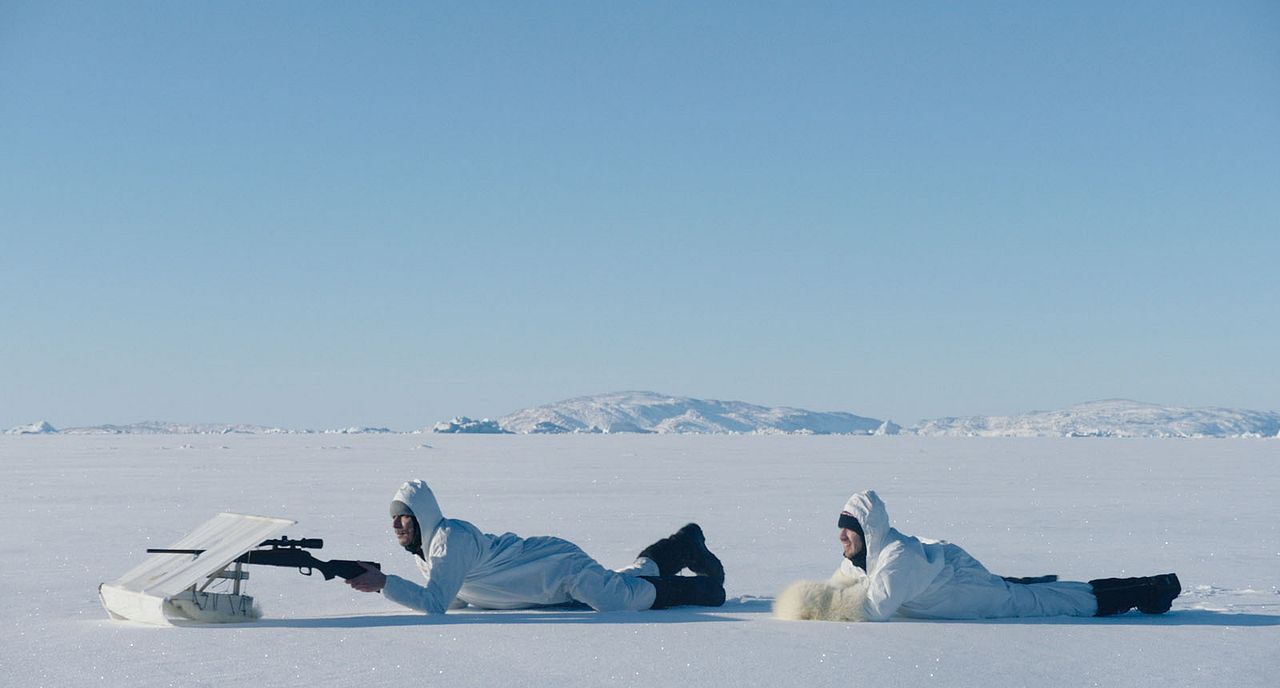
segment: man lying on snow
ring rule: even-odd
[[[841,566],[827,583],[803,581],[791,585],[775,600],[775,614],[781,618],[843,621],[886,620],[895,615],[926,619],[967,619],[1054,616],[1107,616],[1126,612],[1135,607],[1145,614],[1165,613],[1182,589],[1175,573],[1143,578],[1099,579],[1086,583],[1058,581],[1056,576],[1026,579],[1004,578],[993,574],[960,547],[953,544],[907,536],[891,527],[885,506],[873,490],[852,495],[845,506],[838,523],[844,556]]]
[[[706,548],[702,530],[693,523],[644,549],[632,565],[617,572],[606,569],[571,542],[553,537],[520,537],[509,532],[499,536],[483,533],[468,521],[444,518],[433,493],[421,479],[402,484],[391,503],[392,527],[399,544],[412,553],[427,582],[425,587],[367,566],[367,572],[347,582],[362,592],[382,592],[385,597],[397,603],[433,615],[468,604],[483,609],[516,609],[582,603],[598,611],[659,609],[682,605],[721,606],[725,600],[723,567],[717,557]],[[676,575],[687,567],[695,576]]]

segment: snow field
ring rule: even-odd
[[[1096,440],[753,436],[547,436],[275,435],[267,436],[0,436],[1,587],[7,594],[0,672],[8,686],[347,685],[354,681],[396,685],[629,685],[1270,686],[1280,665],[1280,520],[1272,494],[1280,479],[1280,447],[1272,440]],[[252,567],[246,590],[260,601],[266,618],[254,625],[158,629],[108,620],[96,596],[96,584],[114,579],[143,558],[145,547],[165,546],[220,510],[283,516],[300,521],[287,535],[325,538],[317,557],[377,559],[386,571],[416,578],[416,568],[388,533],[387,503],[400,482],[416,476],[430,481],[446,515],[471,520],[484,531],[559,535],[577,543],[607,566],[623,566],[645,545],[696,519],[726,566],[729,603],[723,608],[604,614],[582,611],[463,612],[427,618],[338,583],[284,569]],[[1178,572],[1186,590],[1170,614],[1158,617],[862,624],[783,622],[769,616],[769,599],[794,579],[825,579],[840,562],[834,520],[849,493],[869,487],[882,494],[894,525],[908,534],[955,540],[999,574],[1056,573],[1068,580]]]

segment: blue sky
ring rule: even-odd
[[[152,419],[329,427],[370,423],[411,430],[455,414],[494,415],[579,394],[631,389],[852,412],[909,423],[929,416],[1024,412],[1114,396],[1171,404],[1280,409],[1280,269],[1280,6],[1273,2],[973,3],[114,3],[4,2],[0,16],[0,426],[47,419],[57,426]]]

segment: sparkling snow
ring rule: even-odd
[[[1280,446],[1273,440],[964,439],[915,437],[590,435],[546,436],[435,435],[429,443],[410,435],[232,435],[214,436],[0,436],[0,547],[6,603],[0,669],[7,685],[214,686],[382,685],[731,686],[1265,686],[1280,672],[1280,514],[1273,504],[1280,473]],[[253,625],[157,628],[108,620],[96,596],[97,583],[114,579],[143,558],[145,547],[166,545],[221,510],[284,516],[300,521],[287,535],[325,538],[321,558],[373,558],[389,572],[417,576],[409,555],[397,549],[388,532],[387,502],[402,479],[430,480],[447,515],[468,519],[487,531],[566,536],[610,567],[625,565],[640,548],[689,520],[700,521],[727,568],[729,601],[723,608],[604,614],[582,611],[457,612],[443,617],[423,617],[371,595],[288,570],[253,567],[247,591],[260,601],[266,618]],[[954,540],[1000,574],[1058,574],[1068,579],[1178,572],[1187,592],[1161,617],[856,624],[778,621],[769,616],[769,599],[793,579],[827,577],[839,562],[835,517],[850,492],[877,488],[896,526],[907,533]]]

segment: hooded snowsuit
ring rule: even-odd
[[[403,503],[414,513],[422,540],[422,554],[415,554],[415,561],[428,583],[423,587],[398,576],[388,575],[382,592],[388,600],[428,613],[444,613],[456,599],[476,607],[488,609],[516,609],[581,602],[598,611],[636,610],[649,609],[655,601],[655,587],[639,575],[658,575],[657,565],[645,558],[622,572],[607,570],[572,543],[556,537],[522,538],[509,532],[498,536],[486,534],[467,521],[444,518],[433,493],[422,480],[403,483],[393,499]]]
[[[859,611],[866,620],[886,620],[895,614],[905,617],[932,619],[965,619],[1050,616],[1058,615],[1093,616],[1097,610],[1097,602],[1090,584],[1082,582],[1011,583],[992,573],[960,547],[950,543],[906,536],[891,527],[885,506],[873,490],[854,494],[845,506],[845,511],[855,517],[863,528],[867,556],[865,572],[846,558],[830,581],[839,599],[839,589],[865,591],[865,599]]]

